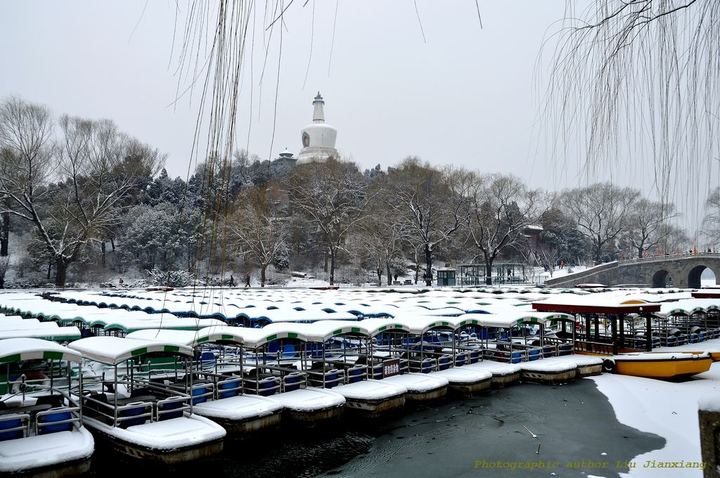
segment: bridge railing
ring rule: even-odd
[[[641,258],[627,259],[617,260],[621,264],[626,264],[661,261],[662,262],[675,259],[696,258],[701,258],[705,257],[715,259],[720,259],[720,252],[703,252],[699,251],[695,253],[688,252],[677,254],[668,254],[656,256],[648,256]]]

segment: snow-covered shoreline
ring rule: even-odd
[[[700,436],[698,417],[698,402],[714,396],[720,398],[720,363],[714,363],[709,371],[684,382],[679,383],[629,376],[612,374],[604,374],[590,378],[610,401],[618,421],[641,431],[658,435],[666,439],[665,447],[638,456],[632,461],[636,467],[630,468],[630,473],[620,473],[624,477],[688,477],[697,478],[702,476],[702,470],[691,465],[701,462]],[[703,350],[720,349],[720,339],[698,344],[691,344],[681,348]],[[681,466],[663,467],[669,461]]]

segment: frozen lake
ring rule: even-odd
[[[253,442],[226,442],[225,452],[217,458],[178,467],[186,475],[241,477],[310,477],[315,476],[374,477],[553,476],[578,476],[582,473],[610,477],[627,470],[623,465],[637,455],[663,447],[665,440],[657,436],[640,432],[617,422],[611,406],[592,380],[580,380],[569,385],[555,386],[524,384],[493,391],[473,399],[453,399],[430,406],[406,411],[403,415],[374,424],[346,423],[329,431],[277,431]],[[120,460],[98,449],[93,459],[92,477],[104,475],[110,467],[116,467]],[[128,475],[149,473],[147,465],[123,461],[122,466]],[[499,463],[516,469],[489,468]],[[533,470],[519,467],[538,466]]]

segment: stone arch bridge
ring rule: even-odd
[[[559,277],[546,280],[545,285],[552,287],[573,287],[579,284],[598,283],[610,286],[617,285],[631,285],[655,287],[701,288],[701,274],[707,268],[715,273],[716,278],[720,278],[720,253],[699,253],[690,255],[658,257],[654,257],[624,261],[616,261],[599,265],[589,269]]]

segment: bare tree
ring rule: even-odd
[[[382,275],[386,274],[386,281],[388,286],[392,285],[392,273],[394,266],[401,261],[402,243],[403,238],[400,225],[388,211],[375,208],[371,208],[359,227],[355,240],[360,250],[367,261],[373,267],[378,279],[378,286],[382,285]]]
[[[706,236],[711,244],[717,245],[720,237],[720,186],[710,193],[706,201],[706,214],[703,221],[703,232]]]
[[[77,259],[84,247],[101,237],[119,221],[118,213],[124,206],[123,201],[136,185],[137,170],[132,163],[139,162],[153,170],[160,161],[159,153],[146,147],[143,157],[138,156],[137,142],[121,136],[110,121],[94,122],[78,118],[63,117],[60,121],[61,137],[55,146],[52,141],[53,129],[50,113],[43,107],[26,103],[17,99],[11,99],[0,105],[0,140],[4,149],[9,152],[0,174],[0,194],[9,201],[4,211],[31,222],[35,227],[39,239],[46,247],[56,269],[55,284],[61,288],[65,285],[68,266]]]
[[[0,256],[0,289],[4,288],[5,284],[5,278],[7,271],[9,268],[9,257],[5,256]]]
[[[267,267],[288,254],[287,240],[289,232],[289,225],[286,218],[279,215],[273,195],[273,190],[263,187],[257,187],[243,191],[237,201],[239,208],[229,219],[231,232],[237,244],[240,253],[249,257],[259,267],[261,286],[265,287]]]
[[[539,203],[537,192],[528,190],[517,177],[501,175],[491,175],[487,176],[474,176],[473,185],[471,192],[471,211],[468,222],[468,231],[472,243],[482,256],[485,267],[485,284],[492,285],[492,269],[495,259],[504,251],[515,246],[524,239],[523,230],[537,220]]]
[[[609,246],[614,246],[617,238],[624,231],[626,220],[639,195],[638,191],[628,188],[620,188],[609,183],[598,183],[586,187],[565,191],[559,199],[567,214],[575,220],[578,232],[591,241],[593,249],[593,257],[596,263],[602,262],[604,249]]]
[[[339,252],[345,250],[344,244],[349,231],[358,225],[363,218],[368,199],[366,182],[354,164],[331,158],[323,162],[312,162],[298,166],[287,184],[291,207],[301,213],[317,228],[330,259],[330,285],[334,285],[336,264]]]
[[[456,233],[467,216],[467,198],[455,190],[450,175],[420,162],[418,158],[410,157],[403,161],[399,168],[389,170],[388,175],[389,187],[394,199],[389,205],[400,222],[403,236],[417,250],[422,249],[425,261],[425,270],[424,279],[427,286],[432,285],[432,267],[434,255],[438,246],[448,240]]]
[[[673,204],[663,204],[659,202],[650,201],[644,198],[640,198],[633,204],[632,209],[625,222],[626,226],[625,235],[637,254],[637,258],[643,258],[646,252],[663,244],[671,230],[666,221],[676,216],[675,209]]]

